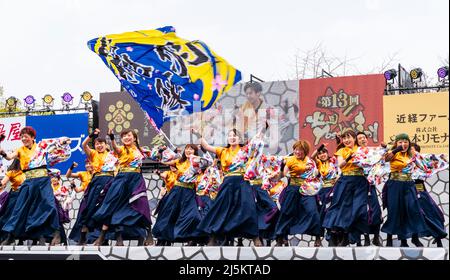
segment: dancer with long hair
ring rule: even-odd
[[[363,169],[352,162],[358,147],[356,144],[356,133],[351,130],[345,130],[341,136],[341,142],[335,155],[338,161],[338,165],[342,172],[342,174],[336,182],[330,195],[331,199],[331,204],[326,210],[322,226],[329,231],[332,240],[332,244],[336,244],[339,246],[346,246],[350,244],[349,235],[353,237],[352,243],[356,243],[360,242],[360,236],[369,232],[367,201],[369,188],[369,184],[364,175]]]
[[[78,176],[82,181],[81,188],[85,186],[83,197],[78,212],[76,221],[69,236],[70,239],[78,242],[78,245],[83,245],[94,242],[101,230],[101,226],[95,226],[95,223],[92,219],[93,214],[99,209],[102,195],[106,195],[106,191],[114,179],[114,173],[118,159],[113,153],[109,151],[105,138],[99,137],[100,131],[97,127],[83,142],[82,147],[86,154],[91,167],[86,166],[86,170],[91,169],[92,179],[88,182],[89,173],[82,173],[78,172],[74,174],[72,172],[76,166],[72,165],[67,172],[68,177]],[[92,139],[94,142],[94,150],[88,146]]]
[[[123,239],[137,239],[139,245],[153,245],[153,239],[151,231],[151,221],[145,181],[141,172],[142,161],[150,152],[143,149],[139,146],[137,134],[134,130],[123,130],[120,135],[123,146],[119,146],[116,142],[111,128],[108,133],[113,148],[118,157],[119,165],[118,173],[114,178],[108,189],[102,204],[92,217],[95,222],[102,225],[102,229],[100,235],[93,245],[100,246],[103,242],[109,229],[113,230],[115,235],[116,246],[124,246]]]
[[[211,205],[209,210],[198,226],[199,230],[210,236],[209,245],[216,245],[217,238],[228,240],[237,237],[248,238],[253,240],[255,246],[261,246],[262,244],[259,238],[258,220],[257,209],[252,189],[244,179],[245,165],[247,159],[247,155],[243,148],[242,139],[241,135],[235,128],[228,132],[227,138],[228,144],[226,147],[216,147],[209,145],[203,137],[201,139],[201,144],[204,149],[215,154],[220,160],[224,175],[224,179],[216,198]]]

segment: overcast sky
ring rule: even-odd
[[[38,1],[0,0],[0,86],[4,87],[5,97],[14,96],[22,98],[29,94],[39,98],[48,92],[59,98],[66,90],[77,96],[87,89],[97,97],[100,92],[119,90],[119,83],[112,73],[95,54],[87,48],[87,41],[98,36],[129,31],[152,29],[172,24],[177,30],[178,36],[191,40],[200,39],[242,72],[246,81],[251,73],[266,81],[286,79],[294,74],[294,57],[297,51],[307,51],[320,43],[332,56],[352,58],[353,73],[364,73],[379,66],[388,57],[398,53],[392,67],[400,63],[408,70],[419,66],[429,75],[434,75],[449,53],[449,0],[338,0],[305,1],[301,0],[260,0],[256,1],[238,0],[215,1],[211,0],[192,1],[174,0],[89,0],[42,0]]]

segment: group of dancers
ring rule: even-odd
[[[79,180],[79,188],[72,182],[68,187],[60,185],[60,173],[52,172],[51,166],[70,157],[70,141],[67,137],[36,142],[36,130],[26,126],[20,133],[23,146],[9,155],[0,149],[0,155],[9,160],[14,160],[2,182],[2,188],[10,180],[11,190],[0,195],[0,225],[2,245],[9,245],[31,239],[36,244],[58,245],[72,240],[81,245],[92,244],[100,247],[115,239],[115,246],[124,246],[124,240],[138,240],[138,245],[147,246],[153,245],[168,246],[174,243],[183,243],[188,246],[203,245],[215,246],[242,245],[244,239],[249,239],[254,246],[288,245],[288,235],[305,234],[315,237],[314,246],[319,247],[325,237],[329,246],[368,245],[383,246],[379,231],[387,233],[386,246],[393,246],[393,235],[397,236],[403,247],[408,246],[407,238],[417,247],[424,246],[418,238],[432,236],[437,247],[442,247],[442,239],[446,237],[443,213],[424,187],[424,180],[440,170],[448,168],[448,158],[443,155],[422,155],[418,145],[411,142],[407,134],[399,134],[389,146],[367,147],[368,139],[364,133],[345,130],[338,138],[337,150],[331,154],[325,142],[313,151],[307,140],[297,140],[292,147],[292,153],[284,156],[267,154],[264,150],[265,129],[261,129],[255,137],[245,143],[239,131],[232,129],[227,133],[227,147],[210,146],[198,131],[192,131],[200,138],[200,144],[187,144],[182,151],[162,146],[150,148],[139,146],[137,134],[132,130],[125,130],[120,135],[122,146],[118,145],[111,130],[107,134],[111,141],[111,149],[97,128],[83,141],[82,146],[87,156],[84,172],[75,172],[76,162],[66,171],[66,177]],[[142,162],[147,157],[170,167],[166,172],[157,172],[164,182],[162,196],[155,210],[156,219],[153,229],[145,181],[141,171]],[[67,192],[84,192],[72,231],[66,238],[63,225],[70,221],[68,214]],[[383,184],[381,205],[377,193],[378,184]],[[387,216],[383,219],[382,208],[387,208]],[[88,146],[93,140],[93,148]]]
[[[7,180],[11,181],[11,188],[9,192],[3,192],[0,197],[0,222],[2,245],[12,245],[19,239],[19,244],[26,240],[33,240],[33,244],[50,245],[68,244],[68,239],[76,241],[81,245],[91,241],[96,245],[105,245],[107,240],[115,240],[117,246],[123,245],[123,239],[139,240],[140,245],[152,245],[150,210],[147,197],[145,181],[141,172],[142,160],[150,153],[139,146],[136,133],[131,130],[125,130],[120,134],[122,146],[116,143],[114,134],[110,130],[108,135],[111,140],[112,151],[108,149],[106,139],[98,137],[101,130],[97,129],[83,141],[82,146],[87,155],[86,172],[72,172],[78,163],[73,163],[65,175],[69,178],[77,178],[81,181],[80,188],[73,183],[68,187],[61,185],[60,174],[49,167],[59,162],[68,160],[71,154],[70,139],[66,137],[41,141],[36,144],[36,131],[31,127],[25,127],[19,132],[24,145],[9,155],[0,148],[0,155],[7,160],[14,160],[2,182],[2,187],[6,186]],[[84,192],[76,220],[70,235],[66,237],[63,225],[70,222],[68,215],[69,206],[64,198],[69,191]],[[87,144],[94,139],[94,150]]]

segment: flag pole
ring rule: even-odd
[[[174,150],[176,149],[176,146],[175,146],[164,132],[163,130],[158,128],[153,120],[148,114],[148,113],[144,111],[145,115],[146,113],[147,118],[151,125],[158,133],[159,134],[163,135]]]
[[[159,133],[163,135],[172,147],[174,149],[176,149],[176,147],[171,141],[168,137],[163,131],[162,129],[156,131],[160,132]]]

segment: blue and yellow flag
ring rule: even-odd
[[[222,58],[213,52],[207,45],[200,41],[188,41],[177,37],[173,27],[169,26],[154,30],[136,31],[110,35],[93,39],[88,42],[89,48],[100,56],[103,61],[113,72],[120,81],[122,85],[139,104],[155,124],[157,128],[161,128],[164,122],[175,116],[183,114],[190,114],[196,111],[204,111],[209,109],[221,95],[241,80],[241,73]]]

